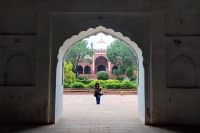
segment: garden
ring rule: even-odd
[[[106,52],[106,56],[109,62],[115,66],[115,67],[112,71],[112,72],[115,77],[111,79],[111,78],[107,71],[98,71],[96,74],[96,78],[90,79],[86,77],[82,76],[79,76],[78,69],[79,64],[83,63],[87,64],[91,64],[95,61],[91,59],[96,51],[92,48],[88,48],[88,42],[85,40],[78,42],[73,46],[72,46],[68,52],[65,56],[64,60],[63,73],[63,84],[65,89],[92,89],[97,82],[99,83],[102,89],[132,89],[136,90],[138,86],[137,83],[137,77],[138,73],[137,68],[138,64],[137,63],[137,58],[135,54],[131,48],[124,42],[120,41],[119,39],[115,39],[113,43],[111,43],[111,45],[107,47]]]
[[[90,89],[94,88],[94,85],[98,82],[100,85],[102,89],[132,89],[136,90],[137,88],[137,83],[135,78],[131,78],[125,77],[127,78],[121,78],[109,79],[109,75],[108,73],[104,71],[101,71],[97,73],[97,79],[95,80],[91,80],[86,77],[82,76],[77,76],[79,77],[75,78],[75,74],[68,72],[68,76],[64,78],[64,88],[67,89],[79,89],[77,88],[86,89]],[[72,68],[72,64],[68,63],[68,65],[70,65]],[[67,64],[67,63],[65,64],[66,66]],[[70,75],[72,76],[69,76]]]

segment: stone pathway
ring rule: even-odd
[[[91,95],[64,95],[64,111],[63,118],[59,120],[56,124],[39,126],[37,125],[0,125],[0,133],[200,133],[200,127],[187,127],[183,126],[169,127],[161,127],[147,126],[142,123],[137,117],[137,95],[126,95],[122,96],[118,95],[105,95],[101,97],[101,104],[97,105],[95,102],[95,97]]]

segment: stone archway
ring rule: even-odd
[[[91,72],[91,70],[90,65],[89,67],[88,65],[84,67],[84,74],[90,74]]]
[[[80,64],[78,67],[78,74],[83,74],[83,68]]]
[[[138,58],[139,73],[138,80],[138,116],[140,120],[144,123],[145,123],[145,111],[146,107],[145,102],[145,88],[144,73],[143,58],[141,49],[140,49],[136,43],[130,40],[130,38],[124,36],[119,32],[115,32],[114,30],[110,29],[106,29],[105,27],[101,26],[100,26],[96,28],[91,28],[86,31],[82,31],[77,35],[75,35],[65,41],[63,45],[60,47],[58,57],[57,55],[58,61],[56,71],[56,87],[55,106],[55,122],[59,120],[62,116],[63,110],[63,93],[62,70],[63,59],[65,54],[70,48],[73,45],[78,41],[79,41],[91,35],[98,34],[96,33],[103,32],[104,34],[108,34],[113,36],[123,41],[127,44],[133,49],[136,54]]]
[[[106,71],[108,68],[108,62],[107,58],[103,56],[100,56],[96,58],[95,63],[95,73],[99,72],[97,71]],[[102,66],[100,70],[99,66]],[[103,69],[103,67],[104,67],[104,68]],[[99,70],[98,69],[99,67]]]

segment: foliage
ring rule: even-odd
[[[85,40],[81,40],[83,41],[78,42],[73,46],[72,46],[65,56],[65,61],[69,61],[72,62],[72,63],[74,67],[77,66],[78,66],[79,63],[87,63],[92,64],[92,62],[91,58],[94,54],[94,50],[88,47],[87,48],[88,42]],[[75,72],[77,76],[77,69],[78,67],[76,67]]]
[[[134,81],[135,82],[131,82],[133,89],[137,89],[138,87],[137,83]]]
[[[105,84],[109,84],[112,83],[110,84],[115,83],[120,83],[120,81],[118,80],[94,80],[90,82],[87,86],[89,88],[94,88],[94,85],[97,83],[99,83],[102,88],[105,88]]]
[[[133,51],[126,43],[119,40],[120,39],[115,39],[113,43],[109,46],[107,48],[106,54],[108,58],[109,61],[113,64],[118,67],[118,69],[120,68],[121,73],[119,74],[124,74],[127,67],[132,67],[133,65],[135,69],[137,65],[137,60],[135,55]]]
[[[89,80],[88,77],[84,76],[78,76],[77,79],[82,80]]]
[[[130,78],[131,77],[133,76],[133,68],[131,67],[127,67],[125,72],[126,76]]]
[[[63,86],[64,84],[64,88],[71,88],[71,85],[67,83],[64,82]]]
[[[114,79],[117,79],[115,80],[123,81],[124,77],[118,77]]]
[[[84,79],[85,80],[76,79],[76,82],[80,82],[86,85],[87,83],[88,85],[91,81],[92,80]]]
[[[121,83],[106,83],[105,85],[104,83],[104,88],[111,89],[120,89],[121,87]]]
[[[133,71],[133,76],[135,79],[138,78],[138,71],[136,70]]]
[[[73,66],[71,62],[66,63],[64,60],[64,82],[70,84],[74,82],[75,80],[75,75],[72,71]]]
[[[113,73],[117,78],[121,73],[122,75],[122,72],[120,68],[116,69],[115,70],[114,68]]]
[[[90,82],[87,86],[89,88],[94,88],[95,84],[98,83],[99,83],[101,87],[102,85],[103,84],[98,81],[100,80],[94,80]]]
[[[134,78],[130,78],[130,81],[136,81],[136,78],[132,77]]]
[[[87,86],[89,88],[94,88],[95,84],[98,83],[99,83],[102,88],[103,86],[106,82],[105,80],[94,80],[90,82]]]
[[[120,83],[120,81],[118,80],[106,80],[106,83]]]
[[[108,80],[109,78],[109,74],[108,73],[104,71],[101,71],[97,73],[97,79],[100,80]]]
[[[132,83],[128,80],[124,80],[122,84],[121,88],[126,89],[133,89],[137,88],[137,85],[133,83]]]
[[[84,83],[79,82],[75,82],[70,86],[73,88],[86,88],[86,85],[82,84]]]

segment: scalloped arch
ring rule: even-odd
[[[106,29],[106,28],[102,26],[99,26],[94,29],[95,28],[90,28],[86,31],[82,31],[77,35],[75,35],[68,39],[67,38],[61,47],[60,46],[58,57],[57,56],[58,60],[62,58],[62,60],[65,54],[69,49],[70,47],[76,43],[76,42],[81,40],[87,37],[92,35],[97,34],[100,32],[102,32],[106,34],[109,34],[115,37],[120,39],[121,40],[122,40],[132,47],[133,49],[137,55],[139,60],[143,61],[142,52],[141,50],[135,42],[131,41],[129,37],[124,36],[119,32],[115,32],[114,30],[110,29]],[[139,58],[140,57],[142,58]]]
[[[58,61],[56,71],[56,99],[55,110],[57,110],[55,116],[55,121],[56,121],[62,117],[62,107],[63,83],[63,68],[62,70],[63,64],[63,59],[65,54],[70,48],[72,46],[77,42],[87,37],[92,35],[97,34],[100,32],[102,32],[105,34],[111,35],[123,41],[129,45],[135,52],[138,58],[139,73],[138,78],[138,116],[141,121],[145,123],[145,93],[144,82],[145,84],[144,77],[144,72],[143,61],[142,52],[141,50],[136,43],[130,40],[130,38],[124,36],[119,32],[115,32],[114,30],[110,29],[108,29],[102,26],[98,26],[97,28],[90,28],[86,31],[82,31],[77,35],[75,35],[68,39],[64,41],[63,45],[62,45],[59,50],[58,57],[57,55]]]
[[[57,67],[56,80],[56,84],[58,85],[62,85],[62,66],[63,59],[65,54],[70,48],[72,46],[77,42],[87,37],[92,35],[97,34],[100,32],[111,35],[123,41],[129,45],[135,52],[138,58],[139,70],[139,81],[139,85],[143,85],[145,83],[141,82],[143,83],[140,82],[145,80],[144,79],[140,79],[142,77],[144,77],[144,72],[142,51],[141,50],[135,42],[131,41],[129,37],[123,36],[122,33],[118,32],[116,32],[112,29],[108,29],[102,26],[99,26],[95,28],[90,28],[86,31],[81,31],[78,35],[74,35],[70,38],[65,40],[62,46],[60,47],[58,57],[57,55],[58,61]]]

